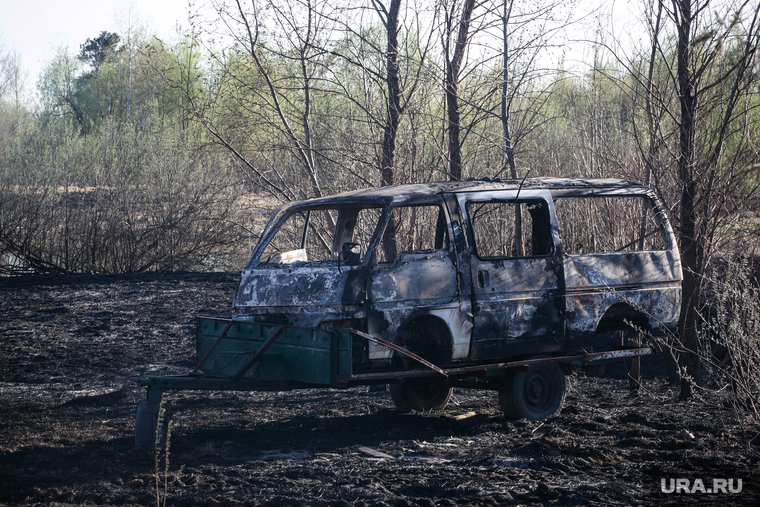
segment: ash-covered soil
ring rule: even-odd
[[[345,391],[319,390],[272,393],[183,392],[167,395],[174,413],[168,482],[160,470],[160,493],[168,505],[363,506],[634,505],[643,503],[642,472],[648,465],[724,467],[757,465],[757,451],[748,444],[759,428],[738,419],[716,394],[690,402],[677,401],[678,391],[663,380],[664,372],[657,357],[644,361],[644,388],[638,396],[630,396],[622,365],[597,378],[576,373],[569,377],[566,405],[560,414],[543,421],[505,421],[499,411],[496,393],[458,390],[444,411],[431,415],[399,414],[386,393],[357,388]],[[234,274],[145,274],[126,276],[14,278],[0,281],[0,503],[6,505],[156,505],[156,474],[153,454],[134,448],[134,416],[145,395],[136,380],[158,374],[185,373],[194,366],[194,319],[196,315],[227,317],[238,279]],[[365,446],[391,457],[377,459],[362,451]],[[720,501],[721,505],[739,505],[739,496]]]

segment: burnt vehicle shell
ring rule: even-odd
[[[233,303],[233,319],[196,318],[197,366],[190,374],[147,378],[138,382],[149,389],[147,400],[138,411],[136,445],[155,444],[157,403],[163,390],[278,390],[387,384],[397,409],[425,412],[445,407],[454,387],[496,390],[506,418],[542,419],[560,411],[566,394],[565,375],[577,367],[594,369],[610,361],[634,359],[652,352],[639,342],[642,333],[675,332],[681,305],[681,265],[675,239],[664,210],[646,187],[621,180],[536,178],[519,181],[486,180],[393,186],[292,203],[281,207],[272,217],[244,270]],[[619,329],[639,337],[625,343],[615,337]],[[639,379],[632,366],[631,385],[636,389]]]
[[[648,188],[622,180],[535,178],[522,181],[473,181],[402,185],[353,192],[288,204],[274,214],[246,266],[233,305],[233,320],[314,328],[352,328],[403,347],[440,366],[474,364],[545,355],[558,355],[603,347],[597,338],[609,330],[638,328],[654,333],[675,329],[681,304],[681,264],[676,241],[663,209]],[[640,197],[650,206],[664,243],[657,248],[571,254],[564,245],[555,209],[556,200],[629,198]],[[485,206],[522,206],[533,227],[531,255],[481,254],[473,225],[476,213]],[[328,259],[314,261],[305,256],[304,245],[282,256],[263,257],[267,246],[290,216],[313,213],[330,209],[335,221]],[[399,226],[391,217],[395,208],[407,210],[438,210],[434,248],[398,252],[397,256],[379,263],[388,231]],[[354,353],[355,371],[403,368],[405,359],[379,343],[357,341]],[[356,242],[357,215],[368,208],[380,215],[360,245]]]

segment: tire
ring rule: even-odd
[[[442,384],[410,382],[400,384],[391,384],[389,388],[392,400],[398,410],[405,413],[410,411],[423,412],[427,412],[440,410],[446,406],[452,394],[452,388]]]
[[[550,417],[560,411],[564,401],[566,392],[565,376],[558,362],[541,364],[531,365],[527,371],[510,372],[502,382],[499,388],[499,404],[507,419],[515,420],[524,418],[534,420]]]

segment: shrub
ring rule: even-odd
[[[22,270],[69,273],[112,273],[187,270],[201,267],[213,253],[231,242],[237,230],[232,219],[235,200],[239,195],[227,155],[214,150],[198,148],[200,141],[191,137],[192,132],[173,123],[157,124],[146,129],[106,122],[96,134],[81,136],[72,125],[61,122],[47,125],[35,124],[16,137],[15,144],[0,170],[0,271],[11,272]]]
[[[753,258],[743,257],[730,260],[723,265],[709,283],[709,304],[701,334],[701,351],[704,373],[708,381],[706,384],[731,393],[730,402],[740,416],[747,414],[760,423],[760,338],[760,291]]]

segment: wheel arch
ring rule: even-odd
[[[426,312],[413,314],[400,325],[397,333],[394,342],[417,354],[436,365],[440,365],[450,363],[453,357],[454,349],[454,338],[452,330],[444,318],[438,315]]]
[[[651,331],[648,317],[643,310],[635,308],[632,304],[625,302],[619,302],[610,306],[604,313],[598,322],[595,330],[597,334],[609,331],[624,330],[622,331],[641,330],[647,333]]]

